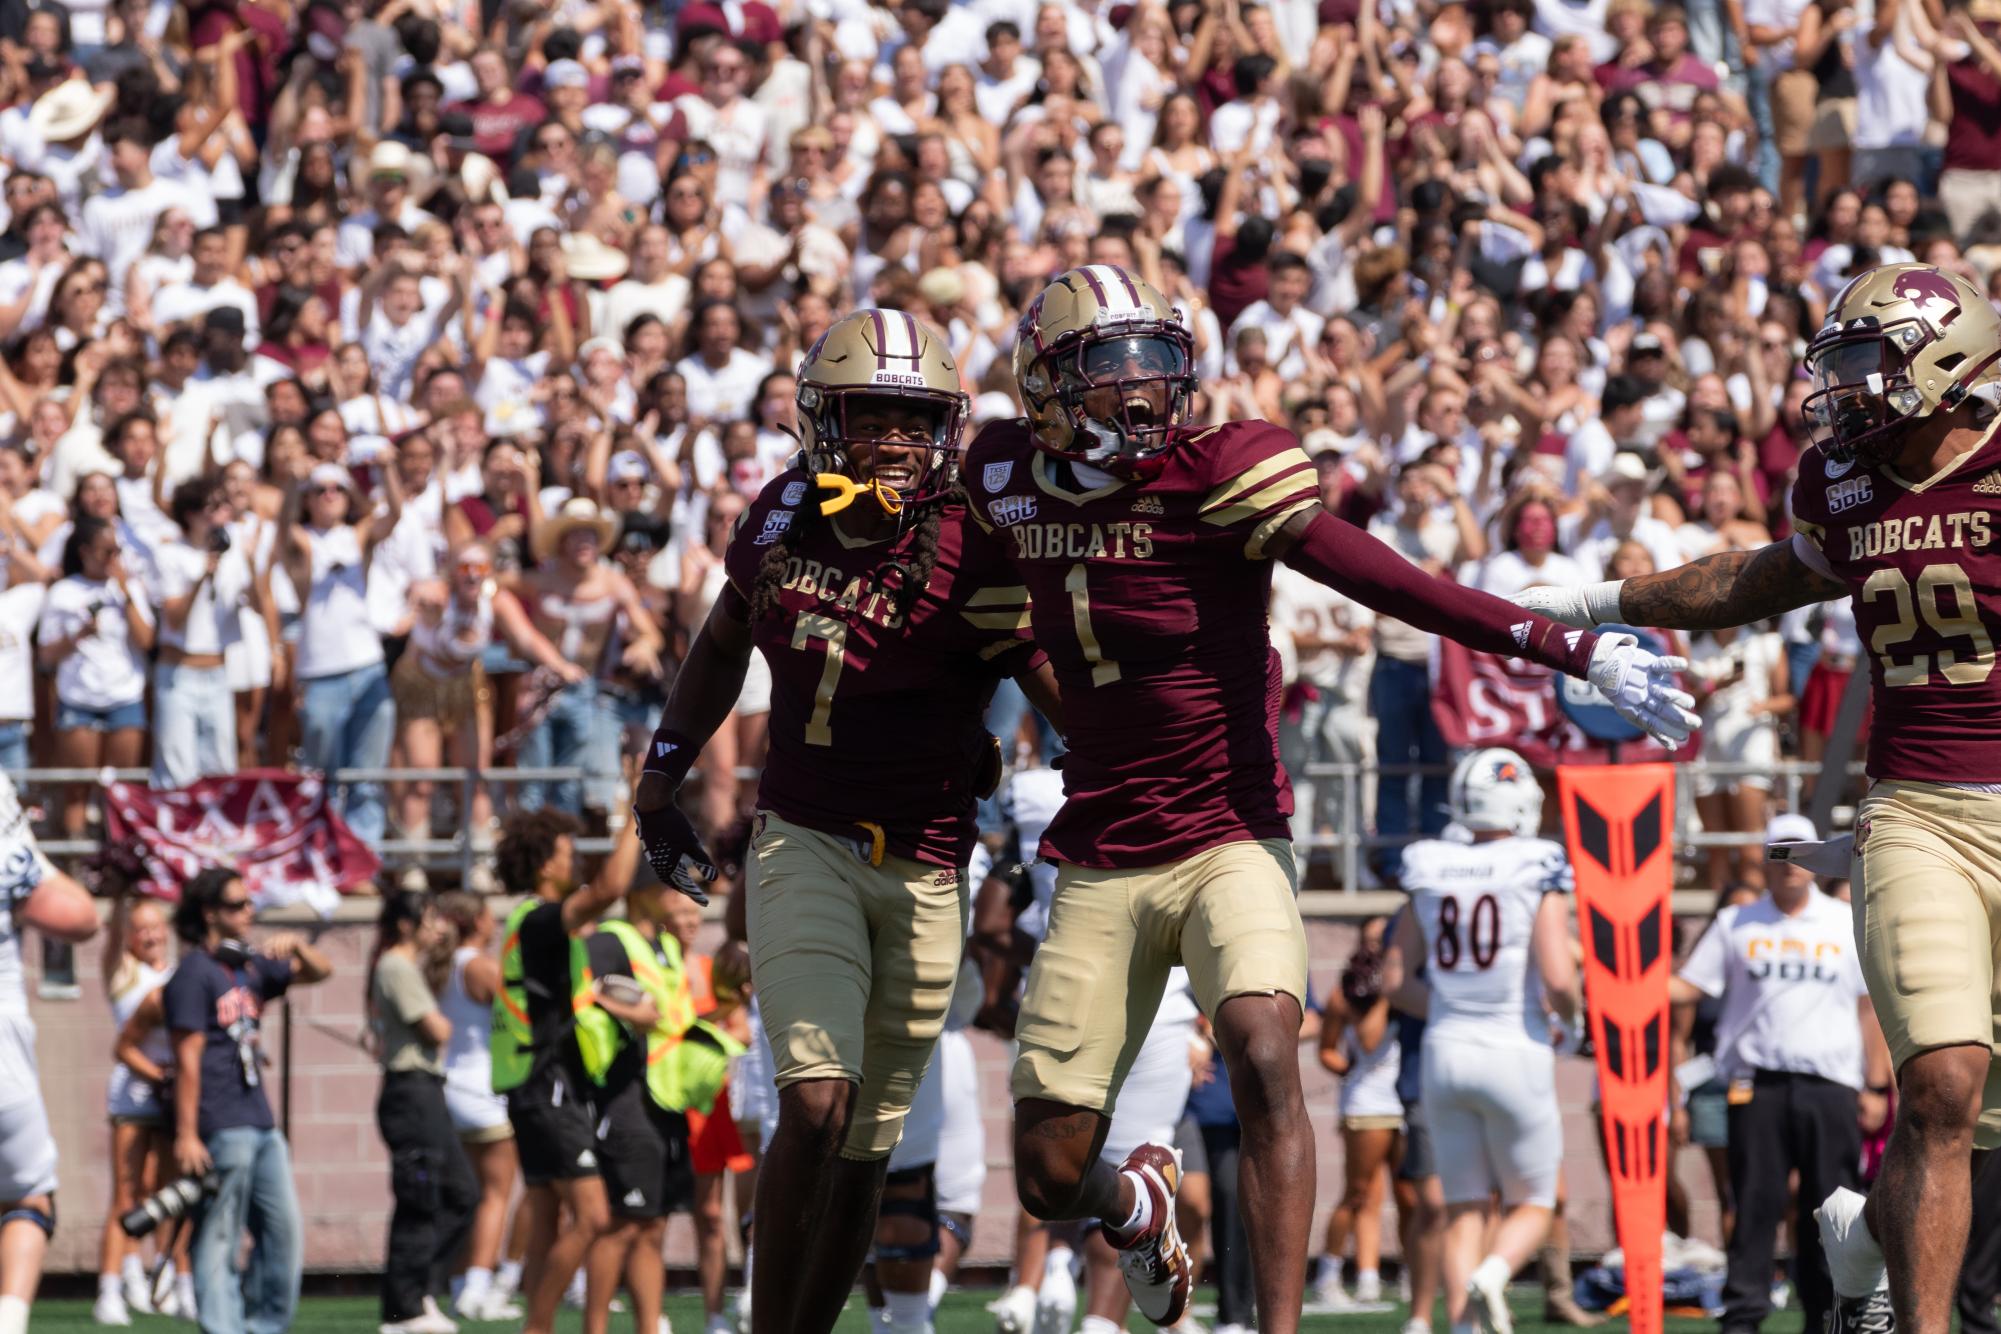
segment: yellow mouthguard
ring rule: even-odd
[[[820,514],[830,516],[848,507],[862,496],[872,496],[887,514],[893,516],[901,512],[904,502],[900,493],[876,480],[862,485],[841,474],[823,473],[815,475],[816,486],[833,494],[820,502]]]

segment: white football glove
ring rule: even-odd
[[[1676,674],[1689,668],[1685,658],[1658,656],[1640,647],[1634,635],[1616,633],[1601,635],[1594,649],[1588,670],[1588,680],[1604,695],[1621,717],[1637,725],[1669,749],[1678,746],[1701,722],[1692,709],[1694,698],[1674,685]]]
[[[1621,623],[1620,592],[1623,581],[1607,581],[1581,586],[1537,585],[1512,594],[1508,600],[1531,611],[1572,627],[1589,629],[1601,624]]]

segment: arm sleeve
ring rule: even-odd
[[[1719,915],[1697,943],[1678,973],[1681,978],[1708,996],[1717,997],[1722,995],[1726,982],[1724,965],[1728,931],[1726,920]]]
[[[172,1031],[206,1032],[210,1012],[209,999],[204,981],[205,971],[185,963],[175,970],[163,987],[163,1005],[166,1025]]]
[[[385,955],[378,964],[376,986],[385,1008],[406,1026],[411,1025],[438,1007],[421,973],[408,961],[392,955]]]
[[[1579,678],[1585,677],[1597,636],[1590,631],[1572,630],[1499,598],[1428,575],[1383,543],[1330,514],[1317,514],[1296,542],[1281,558],[1285,564],[1379,612],[1393,616],[1417,629],[1446,636],[1473,649],[1509,657],[1519,656]]]

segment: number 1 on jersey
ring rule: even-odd
[[[1105,659],[1090,621],[1090,602],[1087,584],[1087,570],[1084,563],[1078,562],[1071,567],[1065,578],[1065,590],[1070,594],[1075,632],[1086,661],[1092,666],[1092,685],[1102,686],[1115,682],[1120,678],[1119,664]]]
[[[848,627],[844,622],[818,614],[802,613],[796,619],[791,645],[796,650],[807,649],[810,640],[819,639],[825,643],[825,661],[815,695],[813,711],[805,729],[805,742],[811,745],[830,746],[832,742],[830,719],[832,700],[843,668]]]

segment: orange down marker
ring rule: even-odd
[[[1601,1111],[1618,1237],[1624,1252],[1628,1317],[1633,1334],[1660,1334],[1663,1326],[1662,1238],[1666,1213],[1669,1016],[1668,982],[1671,958],[1673,767],[1667,764],[1559,767],[1558,789],[1575,885],[1585,965],[1584,982],[1600,1086]]]

